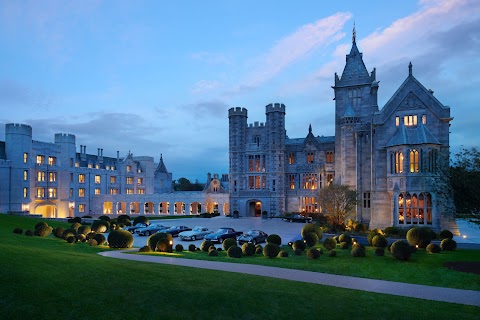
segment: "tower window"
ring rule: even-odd
[[[411,150],[410,151],[409,157],[410,163],[410,173],[418,173],[419,171],[419,153],[417,150],[413,149]]]
[[[326,162],[329,163],[333,163],[334,161],[334,152],[332,151],[327,151],[326,154]]]
[[[399,126],[400,124],[400,117],[398,116],[396,116],[395,121],[396,126]]]
[[[405,115],[404,118],[404,125],[407,126],[416,126],[417,124],[417,115]]]
[[[427,122],[427,117],[425,113],[423,116],[422,114],[422,124],[424,124],[424,126]]]
[[[291,164],[295,164],[295,153],[289,153],[288,158],[288,163]]]

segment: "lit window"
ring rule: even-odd
[[[126,194],[134,194],[134,189],[128,188],[126,190]]]
[[[78,211],[81,213],[85,212],[85,204],[79,204],[78,207]]]
[[[85,189],[83,188],[79,188],[78,191],[78,196],[81,197],[85,197]]]
[[[49,182],[53,182],[57,181],[57,172],[49,172]]]
[[[77,161],[75,164],[75,167],[79,167],[79,163]]]
[[[115,170],[115,167],[113,166],[111,166],[111,170]]]
[[[333,163],[334,161],[334,152],[332,151],[327,151],[326,154],[326,162],[329,163]]]
[[[145,194],[145,190],[143,189],[138,189],[137,192],[137,194]]]
[[[24,187],[23,190],[23,196],[24,198],[28,198],[29,196],[28,191],[28,187]]]
[[[318,184],[317,183],[318,181],[317,174],[302,174],[302,188],[305,189],[309,189],[314,190],[318,188]]]
[[[291,164],[295,164],[295,153],[290,153],[288,157],[288,163]]]
[[[56,198],[57,196],[57,188],[49,188],[48,191],[48,197],[51,198]]]
[[[49,156],[48,159],[48,163],[50,166],[55,165],[56,165],[57,161],[57,158],[55,157]]]
[[[96,169],[100,169],[100,165],[96,164],[95,167]]]
[[[41,171],[37,172],[37,181],[42,182],[46,181],[45,180],[45,172]]]
[[[142,185],[143,183],[143,178],[137,178],[137,183],[138,185]]]
[[[110,183],[116,183],[116,176],[110,176]]]
[[[110,170],[110,166],[107,165],[105,169],[108,170]]]
[[[427,122],[427,117],[424,113],[424,115],[422,115],[422,124],[424,124],[424,126]]]
[[[100,184],[101,180],[101,176],[99,175],[95,175],[95,182],[96,184]]]
[[[25,182],[26,181],[28,180],[28,170],[24,170],[23,177]]]
[[[81,183],[85,183],[85,175],[83,174],[79,174],[78,177],[78,182]]]
[[[133,184],[133,177],[126,177],[126,184]]]
[[[396,152],[395,155],[395,173],[403,173],[403,158],[404,160],[403,153],[401,152]]]
[[[92,168],[93,167],[91,163],[89,163],[88,166],[88,168]]]
[[[295,188],[295,175],[291,174],[290,176],[289,174],[289,186],[291,190],[294,190]]]
[[[36,159],[36,163],[39,164],[44,164],[45,162],[45,156],[41,155],[37,155]]]
[[[139,169],[137,169],[137,173],[142,173],[142,171],[139,167]]]
[[[404,125],[407,126],[416,126],[417,124],[417,115],[405,115],[404,118]]]
[[[24,153],[23,156],[24,163],[27,163],[28,161],[28,153]]]
[[[95,192],[94,190],[95,194],[96,195],[100,195],[101,193],[101,192],[100,188],[95,188]]]
[[[126,166],[126,171],[129,172],[131,172],[131,166],[129,165]]]
[[[400,124],[400,117],[398,116],[396,116],[395,121],[396,126],[399,126]]]
[[[314,153],[312,152],[308,152],[307,155],[307,163],[314,163]]]
[[[327,185],[329,185],[333,182],[334,176],[334,174],[330,173],[328,174],[327,175]]]
[[[110,188],[110,194],[118,194],[118,189],[114,188]]]
[[[45,197],[45,188],[37,188],[37,196],[38,198],[42,198]]]
[[[410,158],[409,156],[410,162],[410,172],[413,173],[418,173],[419,171],[419,153],[417,150],[413,149],[411,150],[410,151]]]

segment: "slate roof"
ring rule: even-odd
[[[441,144],[425,126],[421,122],[417,126],[413,127],[409,127],[402,125],[398,128],[395,134],[392,138],[387,144],[386,147],[389,147],[401,145],[410,145],[431,144],[435,144],[439,145]]]
[[[335,137],[333,136],[318,136],[314,138],[320,143],[334,143],[335,141]],[[304,143],[305,139],[306,138],[295,138],[291,139],[289,138],[285,140],[285,144],[288,145],[301,145]]]

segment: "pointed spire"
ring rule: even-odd
[[[413,72],[412,74],[412,65],[411,60],[408,67],[409,69],[409,76],[412,76]]]
[[[356,31],[355,22],[354,20],[352,35],[352,43],[355,44],[356,42]]]
[[[309,128],[309,133],[312,133],[312,127],[310,123]]]

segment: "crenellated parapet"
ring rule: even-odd
[[[30,125],[15,123],[9,123],[5,125],[5,131],[6,135],[13,134],[21,135],[32,136],[32,128]]]
[[[61,133],[56,133],[54,139],[55,143],[56,143],[75,144],[76,140],[76,139],[75,135],[71,134]]]
[[[286,108],[284,104],[282,103],[271,103],[267,105],[266,106],[266,113],[279,112],[285,113]]]
[[[247,117],[247,113],[248,113],[246,108],[238,107],[233,107],[228,110],[228,115],[229,117],[238,116]]]

